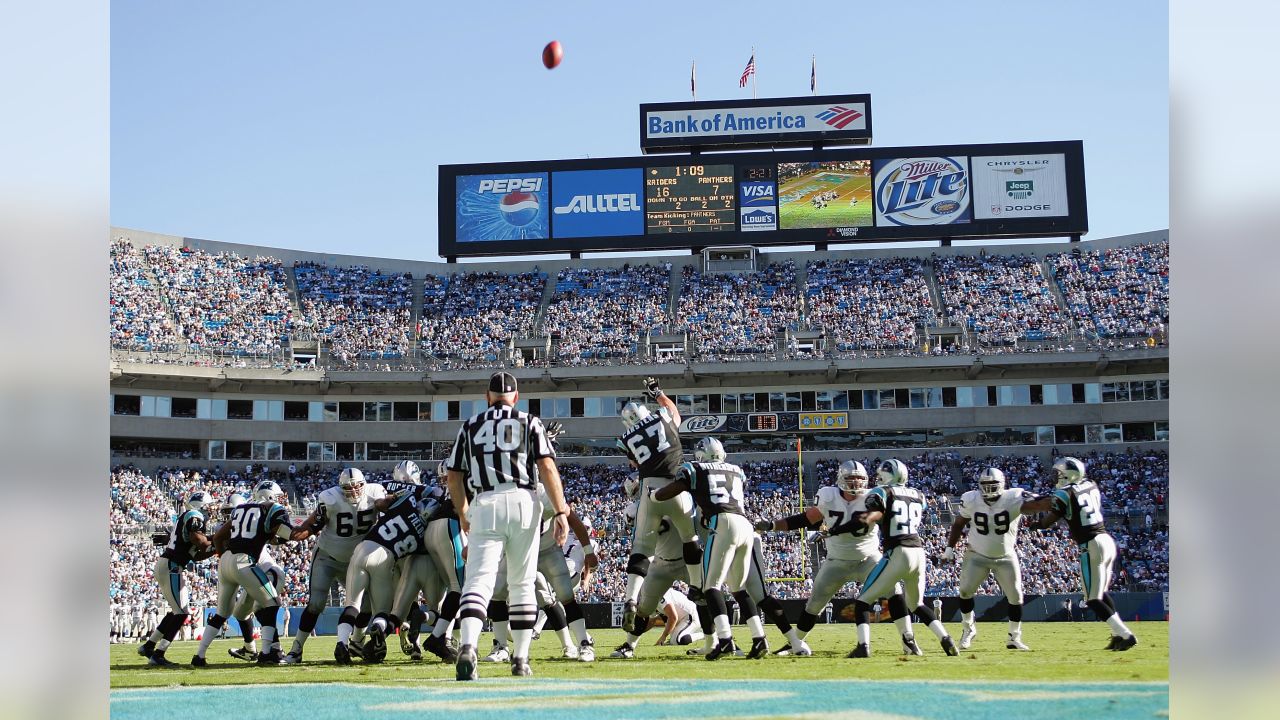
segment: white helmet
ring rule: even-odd
[[[632,427],[651,415],[650,410],[644,404],[631,401],[624,406],[620,414],[624,426],[628,428]]]
[[[726,452],[721,442],[715,438],[709,436],[701,439],[695,447],[695,459],[700,462],[723,462],[726,457]]]
[[[994,467],[990,467],[983,470],[978,479],[978,485],[983,498],[988,502],[992,502],[998,498],[1004,491],[1006,486],[1006,479],[1004,473],[1000,470]]]
[[[634,500],[638,495],[640,487],[640,482],[638,473],[630,473],[624,481],[623,486],[625,496],[629,499]]]
[[[253,499],[257,502],[263,503],[267,502],[284,503],[287,499],[287,495],[276,482],[269,480],[263,480],[256,485],[253,492]]]
[[[1060,489],[1079,482],[1085,479],[1085,466],[1081,461],[1073,457],[1061,457],[1052,466],[1056,474],[1056,487]]]
[[[238,490],[228,497],[222,508],[222,515],[229,516],[232,510],[248,501],[248,497],[242,491]]]
[[[344,496],[348,501],[353,502],[357,501],[361,497],[366,481],[365,477],[362,471],[357,468],[345,468],[340,474],[338,484],[341,489]]]
[[[444,483],[447,477],[447,460],[441,459],[438,463],[436,470],[437,478],[439,482]]]
[[[878,485],[883,486],[906,486],[908,479],[908,469],[906,465],[897,459],[891,459],[883,461],[878,467],[877,471]]]
[[[836,485],[840,490],[852,494],[865,489],[868,485],[869,476],[863,464],[855,460],[850,459],[843,462],[838,468]]]
[[[186,499],[185,506],[187,510],[202,511],[205,506],[211,502],[211,499],[207,492],[197,490]]]
[[[421,471],[418,465],[414,461],[408,460],[404,460],[397,464],[393,471],[393,477],[396,481],[419,485],[421,484]]]

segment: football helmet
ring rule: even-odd
[[[1083,481],[1085,477],[1085,466],[1081,461],[1073,457],[1061,457],[1052,466],[1056,476],[1056,488],[1062,488]]]
[[[836,485],[840,490],[852,494],[867,488],[869,479],[868,473],[862,463],[851,459],[843,462],[838,468]]]
[[[195,491],[186,499],[185,506],[187,510],[202,511],[205,506],[211,502],[211,497],[205,491]]]
[[[436,469],[437,480],[442,484],[446,483],[447,479],[447,461],[443,459],[438,462]]]
[[[366,480],[362,471],[357,468],[346,468],[341,473],[338,480],[338,484],[341,489],[344,496],[349,502],[356,502],[361,496],[365,486]],[[397,466],[396,470],[399,471],[400,467]]]
[[[421,471],[418,465],[414,461],[408,460],[404,460],[397,464],[393,471],[393,479],[397,481],[417,485],[421,485]]]
[[[276,482],[269,480],[263,480],[256,485],[253,492],[253,498],[255,502],[265,503],[270,502],[284,504],[287,500],[287,495]]]
[[[889,459],[880,463],[877,469],[878,486],[904,486],[908,483],[908,467],[898,459]]]
[[[978,479],[978,485],[982,495],[983,499],[989,503],[995,501],[1004,491],[1006,487],[1006,479],[1004,474],[1001,470],[991,467],[983,470]]]
[[[723,462],[726,457],[726,452],[722,444],[718,439],[709,436],[701,439],[695,447],[694,455],[696,460],[700,462]]]
[[[651,415],[650,410],[644,404],[631,401],[624,406],[620,414],[623,425],[628,428],[632,427]]]

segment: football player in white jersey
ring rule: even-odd
[[[958,587],[962,617],[962,632],[959,648],[968,650],[977,633],[974,612],[974,594],[992,573],[1009,604],[1009,632],[1006,647],[1013,650],[1029,650],[1021,639],[1023,592],[1019,559],[1015,550],[1024,501],[1031,499],[1021,488],[1007,488],[1004,473],[996,468],[985,468],[978,477],[978,489],[965,492],[961,498],[961,508],[951,527],[941,562],[946,563],[954,562],[956,548],[966,525],[970,527]]]
[[[688,645],[703,639],[704,635],[698,624],[697,606],[684,594],[672,587],[667,589],[662,600],[662,606],[657,615],[652,619],[653,626],[663,625],[663,632],[655,644],[659,646],[669,644]]]
[[[863,583],[882,558],[878,526],[858,526],[851,531],[825,537],[826,557],[814,577],[812,593],[796,625],[800,644],[789,643],[776,654],[812,655],[804,640],[817,622],[819,614],[842,587],[851,582]],[[836,486],[825,486],[818,490],[813,504],[802,513],[777,520],[762,520],[755,525],[757,531],[765,532],[824,527],[828,529],[844,525],[852,518],[867,511],[865,500],[869,479],[865,466],[855,460],[846,460],[837,469]],[[911,616],[899,585],[889,600],[891,614],[902,636],[905,654],[920,654],[914,639]]]
[[[305,643],[327,603],[327,595],[335,582],[345,582],[352,553],[378,518],[377,501],[386,497],[385,489],[379,484],[366,482],[363,472],[355,468],[346,468],[340,473],[337,486],[322,491],[317,498],[317,507],[301,526],[303,539],[315,535],[319,537],[310,565],[308,603],[302,614],[292,648],[283,661],[287,664],[301,663]],[[357,624],[362,630],[370,618],[362,616],[357,619]]]

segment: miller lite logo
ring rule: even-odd
[[[894,225],[929,225],[968,222],[970,212],[970,185],[967,164],[965,158],[931,157],[876,161],[875,186],[877,214],[882,222]]]
[[[713,432],[721,428],[727,420],[727,416],[723,415],[702,415],[686,418],[682,424],[681,432],[698,433],[708,433]]]

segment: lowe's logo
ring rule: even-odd
[[[828,125],[838,129],[842,129],[859,118],[863,116],[863,113],[853,109],[837,105],[817,114],[817,118],[824,121]]]

